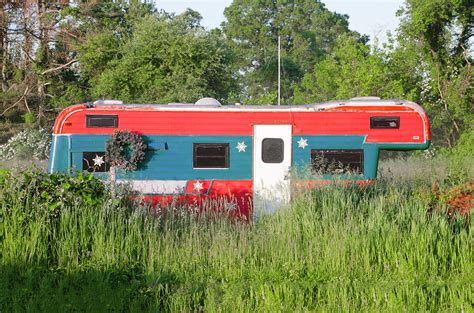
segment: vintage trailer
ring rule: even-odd
[[[136,171],[117,171],[116,178],[118,182],[127,182],[140,191],[154,204],[164,205],[171,201],[200,203],[207,199],[224,198],[225,206],[240,216],[249,217],[256,201],[271,208],[270,197],[280,203],[290,198],[290,183],[322,183],[336,179],[352,180],[363,184],[376,178],[380,150],[408,150],[427,149],[430,143],[429,121],[426,114],[420,106],[412,102],[397,100],[381,100],[373,96],[318,104],[291,106],[261,106],[221,105],[213,99],[205,98],[193,104],[141,105],[126,105],[114,100],[104,100],[68,107],[59,114],[54,125],[49,172],[89,171],[102,178],[108,178],[109,165],[104,162],[105,144],[115,130],[127,130],[141,134],[148,146],[145,160]],[[320,175],[303,178],[289,175],[289,169],[316,169]],[[326,164],[337,164],[336,168]]]

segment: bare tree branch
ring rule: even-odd
[[[41,74],[44,75],[48,73],[49,73],[61,70],[68,67],[73,64],[77,62],[78,61],[77,59],[73,59],[65,64],[59,66],[55,68],[49,69],[42,72]]]
[[[13,108],[25,98],[28,93],[29,89],[29,87],[27,86],[22,96],[12,105],[3,111],[0,115],[1,116],[5,116],[3,115],[9,111],[9,110]],[[27,105],[28,111],[30,111],[31,112],[28,107]]]

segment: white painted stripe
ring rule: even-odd
[[[50,165],[52,166],[49,167],[50,173],[51,175],[54,171],[55,163],[56,150],[57,142],[57,135],[52,134],[52,148],[53,146],[52,156],[50,161]]]
[[[122,184],[128,184],[135,190],[143,193],[144,194],[183,194],[186,186],[187,180],[117,180],[117,183]]]

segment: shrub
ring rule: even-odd
[[[48,158],[51,144],[51,135],[45,129],[27,129],[10,138],[6,144],[0,146],[0,159],[9,160],[16,158],[21,159],[28,159],[43,160]]]

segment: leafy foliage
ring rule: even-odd
[[[84,173],[79,173],[75,176],[64,174],[47,174],[37,170],[33,169],[19,173],[13,172],[6,173],[2,175],[2,180],[3,188],[1,194],[1,201],[4,205],[0,216],[0,220],[11,211],[13,205],[18,205],[22,210],[21,214],[23,219],[30,220],[34,220],[36,215],[42,216],[46,213],[48,219],[57,219],[61,213],[73,203],[82,206],[96,207],[103,204],[108,197],[108,192],[103,183],[90,174]]]
[[[232,74],[230,68],[232,61],[232,52],[224,41],[220,31],[206,31],[199,24],[201,17],[197,12],[189,10],[181,15],[176,16],[158,15],[149,15],[141,19],[137,20],[133,34],[125,40],[118,43],[112,32],[90,37],[83,49],[84,54],[81,58],[84,68],[85,78],[89,80],[92,95],[97,98],[118,98],[128,102],[150,103],[187,102],[193,102],[205,96],[209,96],[224,100],[233,86]]]
[[[241,79],[242,89],[241,101],[252,103],[266,102],[274,99],[268,96],[276,90],[277,78],[277,48],[278,36],[281,36],[282,56],[282,90],[284,102],[292,96],[294,86],[299,84],[305,72],[310,71],[314,65],[333,49],[336,43],[336,39],[343,34],[352,34],[364,42],[367,39],[348,29],[348,16],[330,12],[322,2],[310,0],[286,1],[273,1],[269,0],[253,1],[235,0],[224,12],[227,19],[222,25],[224,32],[239,56],[236,63],[237,69],[243,75]],[[267,97],[267,101],[259,100]]]
[[[328,55],[325,59],[315,65],[314,71],[305,75],[300,88],[297,85],[293,102],[298,103],[306,103],[327,101],[335,99],[345,99],[358,96],[379,96],[383,98],[406,98],[403,88],[403,84],[398,79],[390,70],[388,57],[385,52],[374,48],[373,49],[361,42],[356,38],[348,36],[340,36],[332,53]]]
[[[6,144],[0,146],[0,159],[6,160],[15,159],[28,159],[43,160],[48,159],[51,145],[51,136],[49,132],[44,129],[28,128],[10,138]]]

